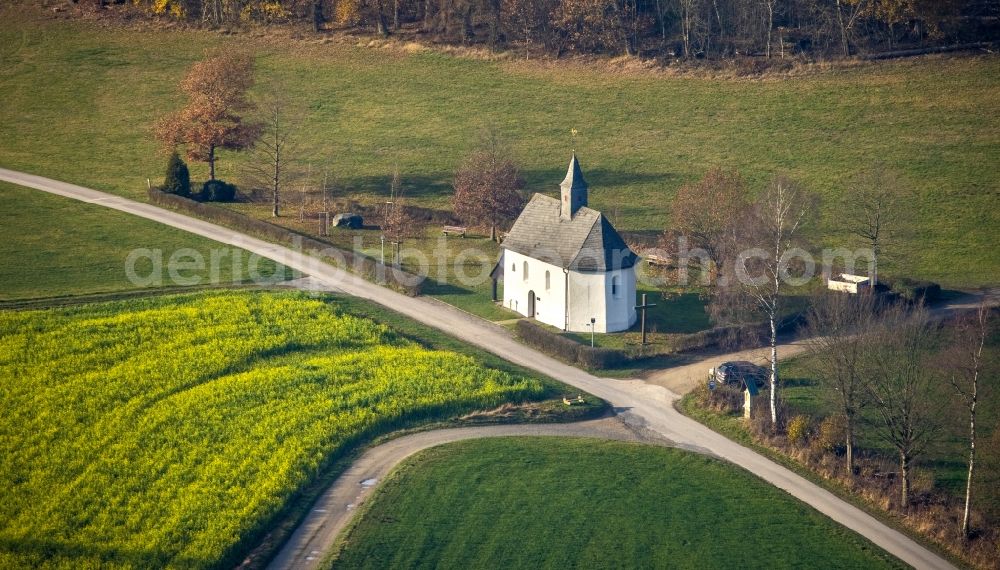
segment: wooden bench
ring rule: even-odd
[[[670,258],[656,254],[651,253],[643,256],[649,265],[658,266],[671,266],[672,264]]]
[[[460,226],[449,226],[445,225],[442,230],[443,235],[449,236],[450,235],[459,235],[464,238],[466,236],[467,228]]]

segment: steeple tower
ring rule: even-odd
[[[574,151],[569,165],[566,177],[560,185],[561,189],[561,205],[560,218],[563,220],[571,220],[579,208],[587,206],[588,201],[587,196],[588,187],[583,175],[578,161]]]

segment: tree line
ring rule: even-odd
[[[214,26],[301,22],[317,31],[334,27],[369,31],[386,36],[402,32],[418,32],[440,43],[486,45],[493,49],[522,48],[525,54],[542,53],[557,57],[571,52],[682,58],[783,57],[839,57],[913,47],[941,46],[998,39],[1000,6],[988,0],[135,0],[135,4],[147,12]]]

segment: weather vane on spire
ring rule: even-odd
[[[572,141],[573,151],[575,154],[575,145],[576,137],[578,133],[578,131],[576,128],[572,128],[571,131]]]

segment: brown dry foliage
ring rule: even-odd
[[[454,187],[453,207],[456,215],[469,225],[490,228],[492,238],[496,239],[495,230],[515,219],[524,207],[524,199],[521,193],[524,183],[517,165],[495,130],[489,130],[483,136],[478,146],[466,159],[456,173]]]
[[[254,82],[254,61],[252,55],[246,52],[233,51],[215,54],[194,65],[179,86],[189,99],[187,105],[179,111],[161,119],[155,126],[155,136],[169,149],[184,144],[189,160],[213,163],[216,158],[216,149],[240,150],[250,148],[261,132],[260,124],[244,122],[243,114],[252,111],[254,106],[246,94]]]

